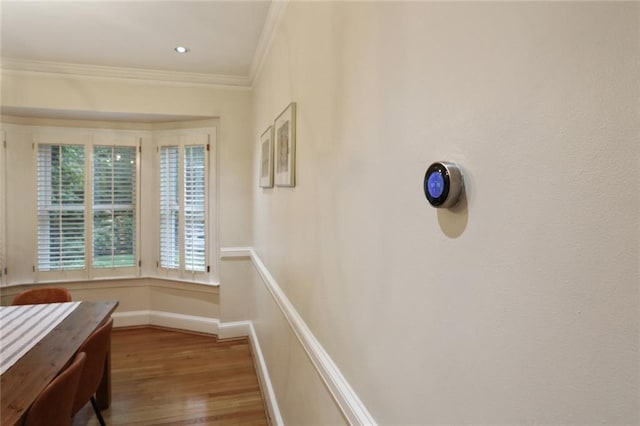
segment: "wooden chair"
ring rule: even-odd
[[[15,296],[12,305],[21,305],[34,304],[53,303],[68,302],[72,301],[71,294],[64,288],[38,288],[24,291]]]
[[[104,420],[101,414],[94,395],[97,390],[103,375],[107,355],[110,349],[111,333],[114,319],[110,319],[107,323],[93,333],[80,347],[79,352],[85,352],[88,356],[76,394],[72,410],[72,415],[75,415],[86,403],[90,401],[96,414],[101,426],[105,426]]]
[[[83,369],[85,365],[86,357],[86,353],[78,353],[71,365],[60,374],[40,393],[27,412],[25,417],[24,426],[39,426],[43,425],[52,426],[68,426],[71,424],[72,412],[72,407]]]

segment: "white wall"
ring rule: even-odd
[[[172,281],[150,278],[138,279],[97,280],[86,282],[72,282],[62,285],[70,291],[74,300],[96,301],[107,300],[116,300],[120,302],[116,313],[126,313],[125,316],[135,315],[137,320],[145,313],[151,311],[170,315],[176,314],[202,318],[203,320],[220,319],[220,297],[218,288],[199,284],[176,283]],[[15,296],[21,291],[29,287],[20,285],[7,287],[2,289],[1,298],[2,305],[9,305]],[[175,321],[175,328],[185,324],[189,326],[190,322],[180,321]],[[116,318],[115,325],[133,325]]]
[[[221,207],[221,230],[220,239],[223,246],[240,246],[248,244],[251,237],[250,218],[251,194],[249,190],[251,177],[247,172],[251,149],[249,142],[252,134],[250,121],[251,113],[251,92],[246,89],[220,88],[208,86],[183,85],[132,80],[97,78],[3,71],[1,83],[2,93],[2,105],[8,107],[129,114],[219,117],[220,125],[218,138],[219,144]]]
[[[290,2],[255,85],[254,183],[258,176],[258,136],[291,100],[297,102],[297,187],[254,190],[254,248],[292,303],[379,424],[589,424],[636,424],[640,422],[639,363],[640,127],[638,121],[640,38],[640,3],[509,3]],[[317,388],[320,378],[290,370],[301,349],[285,323],[272,312],[278,309],[256,278],[255,322],[285,423],[334,423],[337,410],[326,410],[325,400],[295,391]],[[463,166],[467,190],[465,203],[454,212],[433,210],[422,195],[422,179],[427,166],[435,160],[454,160]]]
[[[377,421],[382,424],[537,423],[640,423],[638,354],[640,278],[638,77],[640,4],[629,3],[511,3],[293,2],[288,7],[253,90],[3,71],[0,83],[4,107],[111,113],[219,117],[220,246],[229,247],[254,246],[278,284]],[[119,298],[129,311],[161,310],[233,321],[253,319],[286,424],[339,424],[345,420],[276,304],[248,260],[229,258],[220,264],[221,295],[188,285],[178,287],[158,281],[72,284],[79,298]],[[297,188],[258,189],[258,136],[291,100],[298,103]],[[467,201],[456,211],[434,211],[423,199],[421,181],[428,163],[442,158],[459,162],[465,170]],[[19,288],[2,290],[3,303]]]
[[[252,143],[252,95],[249,89],[227,88],[152,82],[148,81],[58,75],[41,73],[21,73],[3,70],[1,84],[3,107],[20,111],[35,110],[62,111],[64,116],[73,116],[74,112],[81,116],[103,113],[122,117],[128,114],[133,117],[153,115],[195,117],[214,117],[218,118],[217,135],[219,234],[219,246],[248,246],[252,238],[251,229]],[[225,269],[225,264],[221,262],[219,272],[221,279],[220,299],[227,297],[233,300],[247,285],[247,266],[242,271],[237,268]],[[212,314],[220,319],[235,318],[246,310],[243,306],[230,303],[223,313],[219,306],[212,307]],[[6,183],[10,187],[20,180],[20,176],[9,175]],[[150,192],[142,185],[143,197]],[[143,168],[145,165],[145,152],[143,148]],[[114,297],[122,295],[114,290]]]
[[[316,369],[305,350],[299,343],[287,320],[267,289],[255,268],[252,272],[255,294],[255,317],[254,326],[260,342],[263,356],[267,359],[271,383],[276,393],[277,400],[285,425],[316,425],[320,426],[329,425],[335,426],[347,423],[324,383],[319,377]]]

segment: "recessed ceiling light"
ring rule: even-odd
[[[190,50],[186,47],[182,46],[176,46],[174,50],[179,53],[182,54],[184,54],[188,52]]]

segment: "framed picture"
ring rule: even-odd
[[[275,120],[275,183],[278,186],[284,186],[291,187],[295,186],[295,153],[296,131],[296,105],[293,101],[285,109]]]
[[[269,126],[267,130],[261,135],[260,139],[261,151],[260,180],[259,185],[263,188],[269,188],[273,187],[273,126]]]

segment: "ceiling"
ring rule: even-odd
[[[2,59],[2,68],[34,71],[46,71],[93,75],[98,74],[124,77],[249,86],[254,77],[274,26],[273,8],[281,2],[260,1],[21,1],[1,0],[0,5],[0,55]],[[189,53],[181,55],[173,50],[180,45],[189,47]]]

